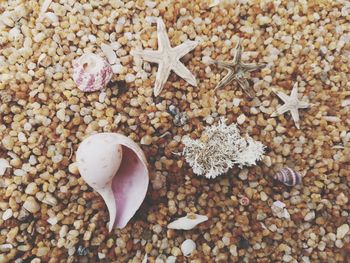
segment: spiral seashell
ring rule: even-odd
[[[250,199],[249,198],[245,196],[241,196],[239,200],[239,203],[243,206],[248,206],[250,203]]]
[[[279,181],[288,186],[294,186],[302,183],[302,177],[300,173],[288,167],[284,167],[286,168],[283,168],[274,175],[274,179]]]
[[[101,57],[95,54],[87,53],[79,58],[73,61],[73,78],[79,89],[85,92],[91,92],[103,89],[108,83],[112,77],[113,74],[112,69],[108,62]]]

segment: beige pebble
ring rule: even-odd
[[[28,212],[32,213],[36,213],[40,210],[40,206],[36,200],[32,197],[28,197],[26,201],[24,202],[23,206]]]
[[[37,183],[32,182],[28,184],[25,190],[25,193],[31,195],[35,195],[39,190],[39,189],[36,184]]]

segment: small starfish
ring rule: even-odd
[[[300,129],[299,113],[298,110],[300,108],[308,108],[310,104],[306,102],[298,100],[298,83],[295,83],[291,92],[291,95],[289,96],[283,93],[284,92],[276,91],[274,88],[273,90],[280,99],[284,101],[284,105],[280,106],[271,116],[274,117],[278,115],[283,114],[289,110],[297,128]]]
[[[166,31],[165,25],[162,19],[158,17],[157,22],[158,50],[157,51],[151,50],[133,51],[133,55],[137,55],[146,61],[155,63],[159,64],[154,89],[154,95],[157,96],[160,94],[172,70],[178,75],[190,84],[194,86],[197,86],[196,80],[194,76],[180,61],[182,57],[194,49],[199,43],[195,41],[187,41],[178,46],[172,48]]]
[[[266,63],[248,64],[242,63],[241,60],[242,49],[241,44],[241,40],[239,40],[235,49],[235,52],[233,60],[229,62],[213,60],[212,63],[216,65],[221,68],[225,68],[228,72],[227,74],[219,83],[215,88],[215,90],[226,86],[235,79],[240,86],[249,97],[252,98],[254,97],[254,91],[252,87],[250,87],[245,75],[246,72],[251,72],[260,69],[264,68],[267,64]]]

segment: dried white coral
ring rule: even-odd
[[[183,152],[186,160],[192,168],[194,173],[198,175],[203,175],[208,178],[214,178],[221,174],[225,173],[236,164],[239,167],[255,165],[257,161],[261,160],[265,146],[260,142],[255,141],[247,135],[246,138],[241,137],[236,124],[226,125],[225,119],[221,119],[218,125],[214,125],[206,128],[200,139],[195,140],[185,136],[182,141],[185,146]]]

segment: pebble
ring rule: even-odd
[[[25,190],[25,193],[31,195],[35,195],[39,190],[39,189],[36,184],[37,183],[32,182],[28,184]]]
[[[32,197],[27,197],[27,198],[24,203],[23,206],[28,212],[33,213],[33,214],[38,212],[40,210],[40,206],[36,200]]]
[[[314,218],[315,220],[315,212],[313,211],[311,211],[307,213],[304,218],[305,219],[303,220],[308,222],[313,220]]]
[[[3,212],[2,219],[5,221],[9,219],[13,216],[13,212],[12,209],[8,208],[4,213]]]
[[[237,124],[241,125],[242,124],[245,122],[246,118],[247,117],[243,114],[242,114],[238,116],[237,120]]]
[[[181,250],[183,255],[186,257],[190,256],[192,252],[196,249],[196,245],[194,241],[190,239],[186,239],[181,245]]]
[[[337,229],[336,235],[337,239],[343,239],[347,233],[348,233],[350,229],[348,224],[344,224],[339,227]]]

